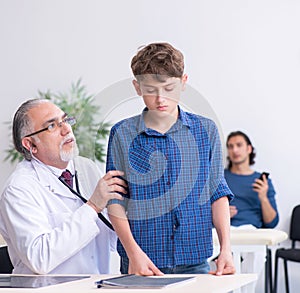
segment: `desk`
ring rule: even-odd
[[[95,290],[94,282],[104,278],[113,277],[110,275],[94,275],[89,278],[71,282],[51,286],[31,289],[29,288],[4,288],[0,289],[0,293],[5,292],[17,293],[24,292],[32,292],[59,293],[70,292],[74,293],[97,292],[105,292],[124,293],[128,292],[141,293],[139,292],[152,293],[164,292],[173,293],[182,293],[184,291],[191,293],[216,293],[229,292],[255,281],[258,277],[254,274],[246,274],[222,276],[216,276],[205,274],[201,275],[189,275],[192,276],[196,276],[196,280],[183,284],[176,285],[172,287],[157,290],[157,289],[152,290],[148,289],[140,290],[135,289],[131,290],[127,289],[103,289]],[[173,275],[169,277],[182,276],[190,276],[188,275]]]
[[[270,252],[268,250],[268,246],[276,245],[288,238],[288,234],[280,230],[272,229],[239,229],[233,228],[230,232],[231,245],[235,267],[237,273],[241,273],[241,252],[262,252],[266,257],[265,284],[265,291],[268,291],[267,279],[269,275],[269,283],[270,292],[272,287],[271,258]],[[219,243],[216,231],[213,228],[213,237],[214,247],[219,248]]]

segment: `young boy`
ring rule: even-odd
[[[221,248],[217,264],[217,275],[235,273],[231,254],[229,234],[230,221],[229,212],[229,204],[232,194],[223,177],[222,154],[218,132],[214,122],[206,118],[186,112],[178,105],[181,93],[185,87],[187,76],[184,72],[184,62],[182,53],[167,43],[153,43],[144,47],[132,59],[131,66],[135,79],[133,83],[138,95],[142,96],[146,107],[140,115],[126,119],[114,125],[111,131],[108,147],[107,170],[123,170],[128,184],[128,193],[124,195],[125,201],[112,200],[108,208],[111,221],[119,238],[118,249],[121,259],[121,274],[130,273],[144,275],[160,275],[164,273],[209,273],[207,258],[212,255],[212,225],[216,227]]]

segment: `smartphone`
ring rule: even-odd
[[[261,180],[263,180],[263,176],[264,174],[267,180],[270,174],[267,172],[262,172],[259,178]]]

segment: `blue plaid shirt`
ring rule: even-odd
[[[197,264],[211,256],[213,248],[212,243],[212,223],[211,204],[220,197],[227,196],[230,200],[233,196],[223,176],[222,153],[217,127],[214,122],[209,119],[193,114],[185,112],[179,108],[179,117],[176,122],[167,133],[162,134],[145,126],[144,119],[144,114],[147,109],[140,115],[123,120],[112,127],[108,146],[107,171],[117,169],[125,172],[125,178],[128,183],[128,190],[124,201],[113,200],[108,204],[117,203],[123,205],[125,209],[133,236],[142,249],[159,268],[173,267],[179,265]],[[118,249],[120,256],[126,256],[126,253],[119,240]]]

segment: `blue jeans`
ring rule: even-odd
[[[204,260],[204,261],[198,264],[188,265],[179,265],[174,267],[166,268],[158,268],[165,274],[206,274],[209,272],[210,268],[209,264],[208,264],[207,260]],[[120,268],[121,274],[128,274],[128,271],[129,261],[127,257],[121,257],[121,266]]]

